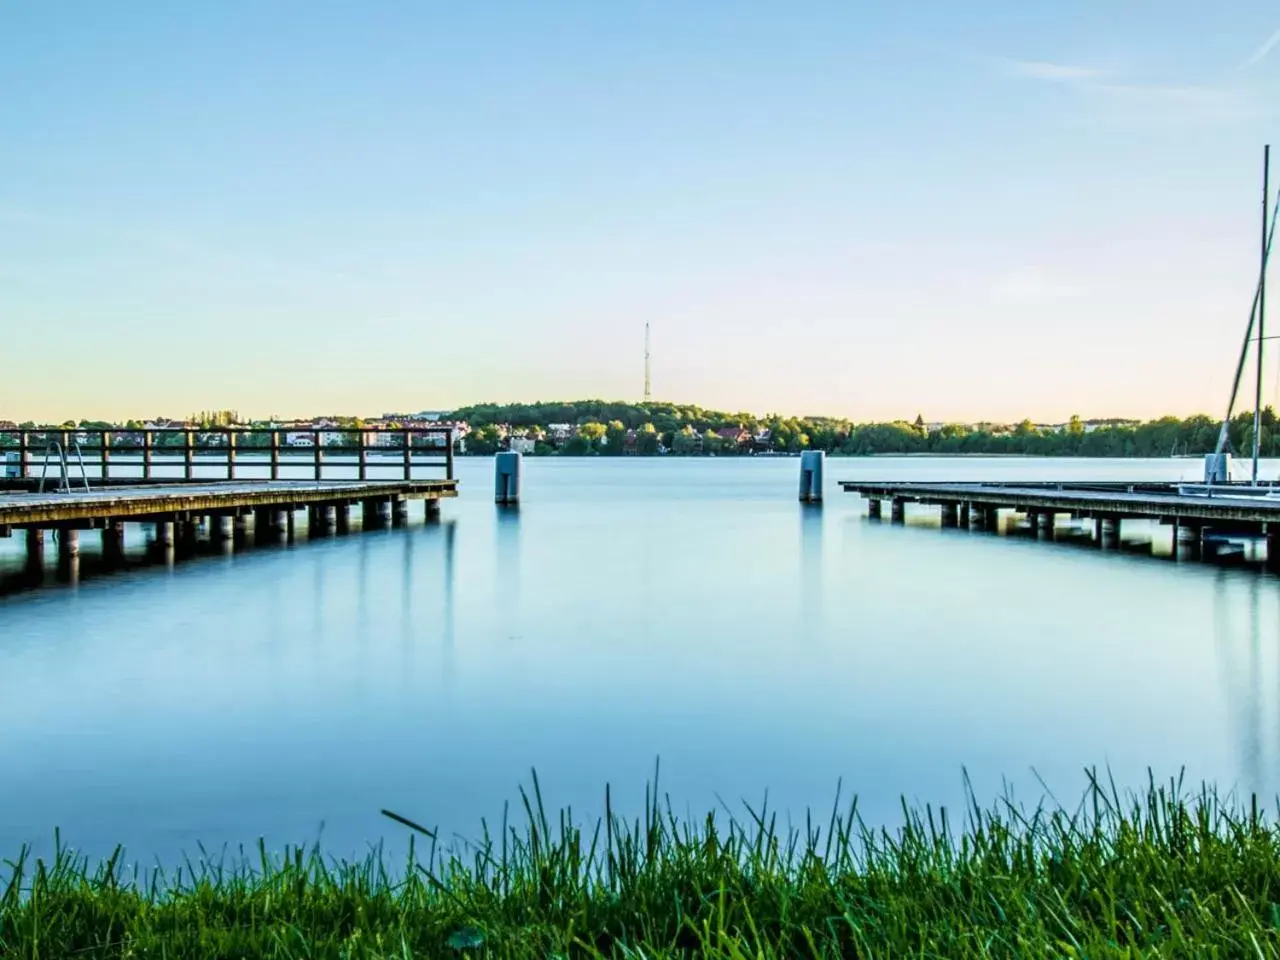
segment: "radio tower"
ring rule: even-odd
[[[643,397],[646,404],[650,403],[651,393],[650,362],[650,324],[646,320],[645,329],[644,358],[644,388]]]

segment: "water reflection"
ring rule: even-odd
[[[521,586],[520,556],[521,548],[519,509],[517,505],[498,506],[495,512],[496,561],[495,566],[495,590],[497,605],[505,617],[501,626],[505,639],[516,639],[520,632]]]
[[[822,624],[823,596],[823,567],[822,563],[824,518],[821,504],[802,504],[800,508],[800,576],[801,582],[799,594],[801,609],[799,614],[805,636],[814,637]]]
[[[1215,644],[1222,673],[1228,709],[1233,719],[1239,750],[1244,791],[1265,796],[1273,774],[1276,770],[1277,722],[1280,718],[1280,692],[1275,686],[1274,657],[1263,658],[1264,645],[1280,647],[1273,631],[1265,631],[1262,623],[1261,590],[1274,585],[1269,581],[1264,584],[1257,576],[1249,575],[1245,580],[1227,570],[1218,570],[1214,580],[1214,624]]]

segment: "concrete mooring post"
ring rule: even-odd
[[[821,503],[823,499],[824,461],[825,454],[822,450],[802,452],[800,458],[799,501],[807,503]]]
[[[520,493],[521,454],[517,452],[499,452],[495,458],[495,504],[519,504]]]

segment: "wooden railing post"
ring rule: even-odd
[[[410,428],[403,428],[402,431],[404,447],[403,450],[403,479],[408,482],[412,477],[412,434]]]
[[[105,481],[109,479],[110,471],[111,437],[111,432],[108,430],[103,430],[100,435],[101,480]]]
[[[270,479],[274,481],[279,479],[280,471],[280,432],[277,430],[272,430],[271,434],[270,457]]]
[[[143,479],[150,479],[152,471],[153,441],[153,435],[151,430],[144,430],[143,439]]]
[[[452,426],[445,428],[446,438],[446,479],[450,480],[454,479],[454,459],[453,430]]]
[[[366,482],[368,465],[367,460],[367,432],[362,428],[359,432],[358,465],[358,479]]]
[[[227,480],[234,480],[236,476],[235,472],[236,466],[237,432],[232,428],[228,428],[227,435]]]
[[[185,442],[184,447],[185,451],[184,472],[186,481],[194,479],[194,445],[195,435],[193,431],[187,430],[184,433]]]
[[[28,432],[24,430],[19,432],[19,458],[20,474],[23,479],[27,478],[30,456],[30,440]]]
[[[314,443],[313,449],[314,477],[314,481],[320,481],[322,476],[322,433],[318,430],[312,430]]]

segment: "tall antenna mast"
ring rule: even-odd
[[[650,356],[650,323],[646,320],[645,329],[644,356],[644,384],[643,399],[646,404],[650,403],[651,395]]]
[[[1252,482],[1255,487],[1259,481],[1259,465],[1263,368],[1265,333],[1266,281],[1269,249],[1269,186],[1270,144],[1264,147],[1264,158],[1261,271],[1258,289],[1257,377],[1253,429],[1252,460]]]

